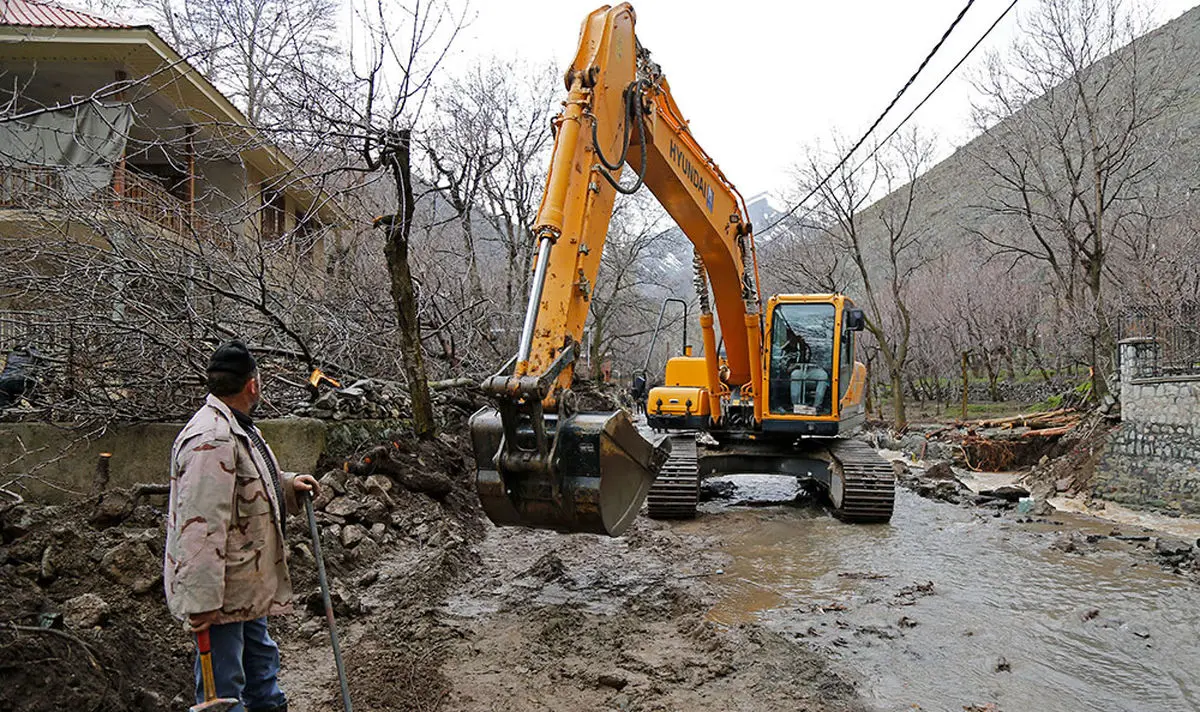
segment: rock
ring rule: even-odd
[[[127,492],[123,490],[113,490],[104,493],[90,520],[98,526],[103,528],[120,524],[132,514],[135,506],[134,498]]]
[[[613,671],[600,674],[597,680],[598,684],[602,686],[611,688],[619,691],[624,689],[628,684],[628,679],[619,671]]]
[[[54,564],[54,550],[53,546],[47,546],[42,553],[38,578],[39,583],[45,584],[50,582],[57,577],[57,569]]]
[[[323,623],[323,619],[314,616],[305,621],[299,627],[297,633],[304,638],[310,638],[323,631],[324,627]]]
[[[421,470],[408,472],[401,476],[400,481],[403,486],[411,491],[423,493],[440,500],[450,493],[453,488],[453,482],[445,475],[438,472]]]
[[[340,537],[342,544],[349,549],[353,548],[368,536],[366,529],[359,525],[358,524],[348,525],[342,529]]]
[[[74,629],[88,629],[103,625],[107,618],[110,609],[108,604],[98,595],[94,593],[86,593],[68,600],[63,605],[63,618],[67,626]]]
[[[384,503],[378,499],[372,498],[367,501],[366,509],[359,513],[360,518],[365,522],[370,525],[386,523],[390,518],[389,512],[390,508]]]
[[[1057,492],[1066,492],[1070,490],[1072,483],[1071,478],[1064,477],[1055,481],[1055,488]]]
[[[5,543],[11,542],[27,534],[36,524],[32,508],[28,505],[21,504],[8,507],[0,521],[0,532]]]
[[[920,476],[921,478],[930,480],[951,481],[957,482],[959,481],[952,468],[950,463],[945,461],[940,461],[931,464],[924,469]]]
[[[161,580],[161,562],[145,542],[127,539],[103,554],[101,561],[101,570],[104,575],[115,582],[132,587],[134,593],[145,593],[155,588]]]
[[[1094,608],[1088,610],[1080,615],[1081,621],[1089,621],[1094,619],[1098,617],[1100,613],[1099,609]]]
[[[1151,636],[1149,629],[1142,625],[1132,625],[1130,628],[1130,632],[1136,637],[1143,639],[1149,639]]]
[[[338,497],[328,504],[325,509],[326,512],[335,516],[350,518],[363,508],[362,503],[349,497]]]
[[[905,461],[901,459],[895,459],[891,461],[893,472],[897,478],[901,478],[911,474],[911,469]]]
[[[700,488],[700,501],[711,501],[717,499],[731,499],[736,496],[737,486],[732,482],[721,480],[706,480],[701,483]]]
[[[363,609],[360,599],[354,591],[344,587],[339,581],[333,580],[330,586],[330,597],[335,616],[348,618],[362,613]],[[315,589],[305,598],[305,607],[312,614],[318,616],[324,616],[324,606],[321,592]]]
[[[360,588],[365,588],[375,583],[379,577],[379,571],[376,569],[370,569],[358,578],[356,585]]]
[[[1013,502],[1030,495],[1029,490],[1018,485],[1004,485],[993,489],[980,491],[981,495],[1002,499]]]
[[[132,701],[131,709],[146,712],[157,712],[164,710],[172,709],[164,695],[157,691],[141,687],[134,687],[129,694]]]
[[[361,565],[370,563],[378,559],[382,551],[380,545],[370,538],[366,537],[359,541],[351,553],[354,560]]]
[[[548,582],[560,579],[566,575],[566,568],[563,562],[553,550],[545,554],[519,576],[524,577],[533,577]]]
[[[386,532],[386,523],[376,523],[371,525],[369,533],[372,538],[377,542],[381,542]]]
[[[324,488],[331,489],[333,493],[338,495],[346,493],[346,485],[349,475],[345,472],[341,470],[330,470],[318,480]]]
[[[1193,551],[1193,547],[1191,543],[1177,539],[1159,538],[1155,543],[1155,552],[1159,557],[1174,558],[1185,558],[1191,555]]]
[[[999,656],[994,667],[994,672],[998,673],[1003,672],[1012,672],[1011,665],[1004,656]]]
[[[365,481],[366,488],[367,492],[382,499],[386,498],[390,498],[389,496],[394,487],[392,480],[384,476],[374,474],[368,476]]]

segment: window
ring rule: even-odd
[[[285,233],[286,199],[284,193],[271,189],[263,188],[261,193],[262,197],[261,232],[263,240],[274,240],[280,238]]]
[[[769,377],[769,404],[771,414],[828,415],[832,413],[832,382],[834,347],[835,307],[831,304],[807,304],[794,303],[777,305],[772,313]]]
[[[853,376],[854,362],[854,346],[855,332],[845,327],[844,318],[841,336],[841,354],[838,369],[839,380],[838,385],[838,394],[839,400],[844,397]],[[844,307],[843,313],[851,307]]]

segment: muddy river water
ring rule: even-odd
[[[1072,514],[1057,514],[1047,521],[1020,524],[1011,513],[997,519],[990,510],[971,509],[925,500],[902,489],[891,525],[845,525],[815,507],[730,507],[677,526],[712,540],[728,559],[721,572],[710,577],[722,595],[707,615],[721,626],[758,622],[830,653],[859,676],[863,697],[879,710],[1001,710],[1005,712],[1154,711],[1200,710],[1200,587],[1183,576],[1161,570],[1144,543],[1109,537],[1122,526]],[[1127,526],[1125,536],[1142,533]]]

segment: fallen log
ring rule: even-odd
[[[478,385],[479,381],[475,379],[465,378],[446,379],[445,380],[430,382],[428,387],[434,391],[439,391],[453,388],[474,386]]]
[[[1064,435],[1072,429],[1074,425],[1066,426],[1040,429],[1033,429],[1025,433],[1020,436],[1026,438],[1033,437],[1050,437]]]

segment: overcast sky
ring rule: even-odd
[[[639,0],[633,4],[637,13],[637,34],[671,82],[673,92],[694,133],[744,195],[787,190],[789,167],[802,155],[803,145],[827,140],[834,129],[856,140],[913,72],[962,7],[964,0],[729,0]],[[599,3],[595,0],[473,0],[469,15],[474,19],[459,38],[449,69],[489,56],[520,57],[532,62],[549,61],[563,69],[575,51],[581,22]],[[882,127],[882,137],[934,86],[1007,6],[1010,0],[977,0],[948,41]],[[970,91],[965,65],[912,120],[938,134],[943,155],[970,138]],[[1014,38],[1017,12],[1034,2],[1023,0],[972,57],[982,57],[985,47],[1002,47]],[[1196,0],[1161,0],[1153,14],[1156,24],[1168,21],[1195,5]]]

